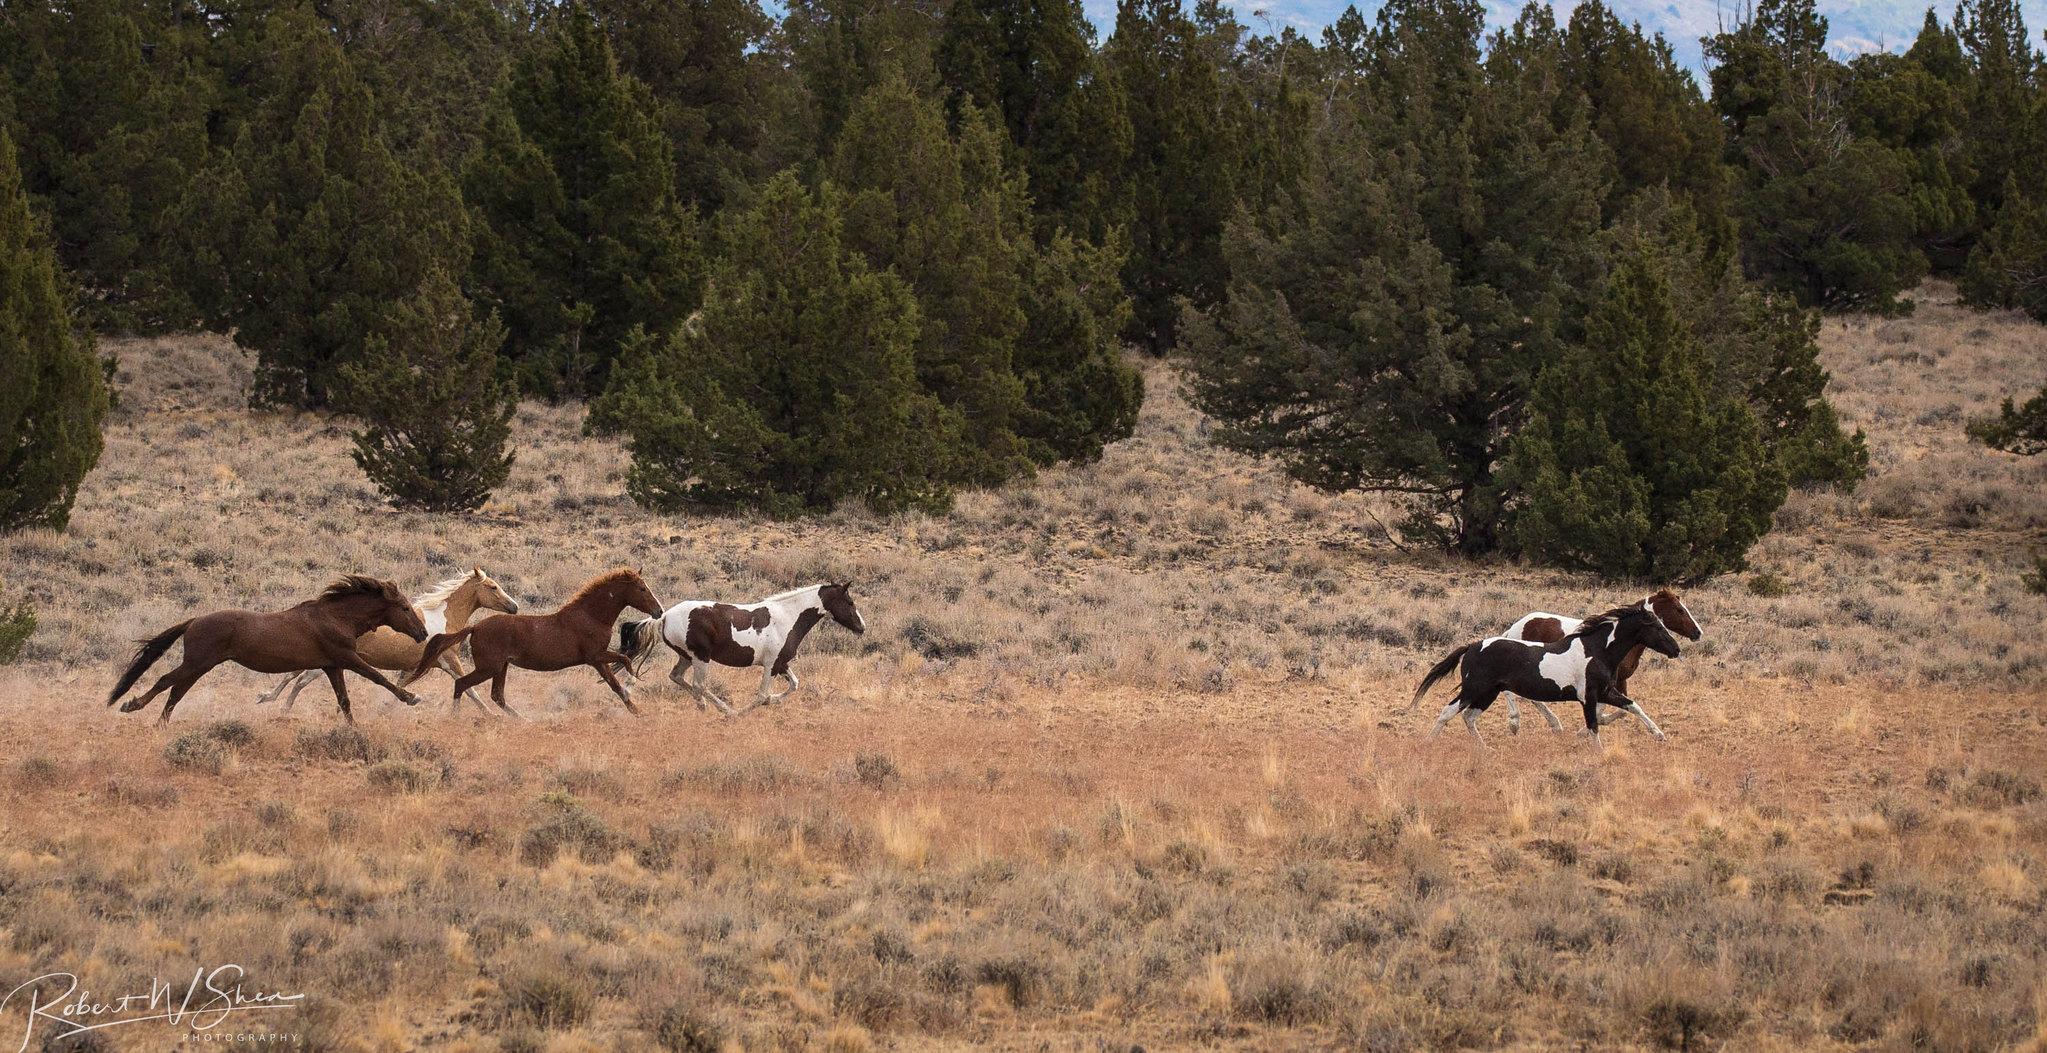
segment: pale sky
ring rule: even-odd
[[[1841,58],[1880,49],[1897,51],[1909,47],[1919,30],[1928,5],[1922,0],[1818,0],[1819,11],[1830,21],[1830,42]],[[1703,69],[1698,38],[1714,34],[1723,22],[1732,22],[1738,7],[1724,0],[1609,0],[1612,7],[1623,20],[1638,23],[1648,32],[1661,32],[1671,42],[1680,61],[1698,73]],[[1260,33],[1290,24],[1318,43],[1321,28],[1338,17],[1351,0],[1231,0],[1239,20]],[[2024,0],[2022,8],[2034,47],[2042,47],[2041,30],[2047,26],[2047,0]],[[1116,0],[1085,0],[1087,13],[1104,38],[1114,28]],[[1484,0],[1489,14],[1489,30],[1512,24],[1521,6],[1499,0]],[[1945,0],[1934,5],[1943,23],[1952,23],[1954,0]],[[1379,5],[1368,0],[1357,5],[1370,22]],[[1562,23],[1576,2],[1553,2]]]

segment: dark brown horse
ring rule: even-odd
[[[457,681],[454,696],[489,679],[494,702],[509,715],[518,716],[506,703],[504,689],[509,666],[550,672],[585,664],[593,667],[632,713],[639,713],[628,692],[612,672],[613,663],[626,664],[627,657],[610,648],[613,623],[628,605],[652,616],[660,616],[661,606],[636,571],[620,567],[589,582],[557,612],[545,615],[498,615],[456,632],[434,636],[427,644],[413,677],[424,675],[443,651],[468,638],[476,667]]]
[[[413,706],[421,699],[391,682],[357,653],[356,638],[385,625],[420,641],[428,636],[420,615],[392,582],[350,573],[332,584],[317,597],[284,611],[263,613],[241,610],[219,611],[184,621],[143,642],[107,700],[110,707],[182,636],[185,648],[182,664],[162,677],[144,694],[120,706],[123,713],[145,707],[160,691],[170,690],[158,723],[167,723],[176,705],[195,682],[216,666],[231,660],[260,673],[291,673],[314,669],[326,671],[344,719],[353,722],[341,671],[354,671]]]

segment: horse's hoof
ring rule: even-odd
[[[134,712],[142,708],[143,703],[138,699],[132,699],[121,705],[119,711],[125,713]]]
[[[408,694],[405,699],[407,706],[416,706],[422,704],[425,700],[420,696],[416,694]]]

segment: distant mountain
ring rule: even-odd
[[[1920,0],[1819,0],[1819,10],[1830,21],[1830,43],[1842,58],[1877,50],[1902,50],[1910,46],[1922,23],[1928,6]],[[1612,0],[1610,5],[1620,17],[1669,38],[1680,61],[1704,78],[1699,38],[1714,34],[1722,24],[1731,23],[1740,9],[1737,2],[1705,0]],[[1244,0],[1231,4],[1239,19],[1260,33],[1291,25],[1318,42],[1321,28],[1336,19],[1346,7],[1346,0]],[[1114,28],[1115,0],[1086,0],[1086,11],[1105,37]],[[2022,5],[2036,48],[2041,45],[2040,30],[2047,27],[2047,0],[2027,0]],[[1491,29],[1512,24],[1520,6],[1498,0],[1485,0]],[[1954,8],[1951,0],[1935,6],[1943,23],[1951,22]],[[1554,3],[1561,23],[1576,3]],[[1377,9],[1378,3],[1358,5],[1369,21]]]

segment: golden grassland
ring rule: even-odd
[[[1869,432],[1875,474],[1853,494],[1796,494],[1753,557],[1765,596],[1738,575],[1687,593],[1707,635],[1678,662],[1651,661],[1632,691],[1672,736],[1667,744],[1615,724],[1603,754],[1582,737],[1486,717],[1487,751],[1456,729],[1421,738],[1446,694],[1400,715],[1419,673],[1446,649],[1538,608],[1582,614],[1636,596],[1583,576],[1399,550],[1374,499],[1315,495],[1203,442],[1204,424],[1156,367],[1140,434],[1102,459],[996,493],[968,494],[947,518],[841,512],[816,522],[650,517],[622,496],[622,451],[580,435],[578,407],[522,407],[514,478],[480,516],[436,517],[386,510],[348,459],[344,420],[246,411],[247,364],[213,338],[118,342],[124,399],[68,531],[0,537],[1,599],[33,598],[43,627],[0,685],[0,988],[54,970],[115,992],[233,961],[263,988],[308,992],[306,1008],[264,1023],[314,1049],[400,1050],[1365,1048],[2047,1050],[2047,664],[2047,602],[2017,581],[2047,531],[2047,466],[1967,444],[1961,422],[2047,379],[2040,326],[1954,307],[1951,289],[1929,284],[1912,319],[1830,321],[1822,340],[1844,418]],[[538,611],[611,564],[640,566],[660,597],[748,599],[817,580],[853,577],[869,634],[819,627],[799,664],[805,687],[786,702],[728,720],[698,711],[653,668],[634,720],[591,673],[512,675],[520,723],[449,707],[445,678],[412,710],[353,680],[359,730],[344,730],[322,685],[289,714],[252,704],[269,679],[226,668],[201,681],[166,732],[101,704],[133,639],[200,610],[296,603],[343,569],[382,574],[419,589],[475,561]],[[176,1031],[107,1030],[104,1049],[163,1049]],[[720,689],[749,698],[756,674],[724,672]]]

